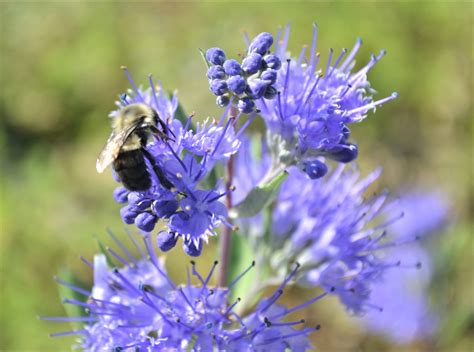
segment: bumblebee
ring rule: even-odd
[[[154,140],[155,137],[166,141],[169,139],[167,127],[155,110],[144,104],[140,103],[135,103],[126,106],[119,110],[113,121],[112,132],[105,145],[98,157],[96,164],[97,173],[101,173],[111,164],[125,188],[131,191],[144,191],[150,188],[151,184],[151,178],[146,165],[145,158],[151,163],[153,170],[161,183],[165,188],[172,189],[173,185],[165,176],[162,170],[157,166],[149,152],[145,148],[147,144]]]

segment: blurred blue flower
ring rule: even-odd
[[[279,93],[277,98],[270,101],[261,99],[256,101],[257,107],[271,132],[282,136],[287,144],[286,149],[292,154],[293,164],[301,165],[301,160],[323,156],[344,163],[350,162],[357,158],[357,146],[348,142],[350,134],[349,124],[362,121],[369,111],[395,98],[397,93],[377,101],[373,101],[372,96],[375,92],[370,86],[366,74],[385,54],[384,50],[377,56],[372,56],[368,63],[357,72],[351,72],[355,64],[354,58],[362,42],[358,40],[350,53],[345,48],[334,61],[332,48],[327,64],[320,69],[318,67],[320,56],[316,54],[317,26],[314,27],[313,38],[309,58],[305,58],[307,47],[303,48],[298,58],[291,58],[287,52],[290,27],[287,25],[283,39],[280,31],[276,38],[275,54],[283,64],[277,75],[275,87]]]
[[[387,270],[384,274],[380,283],[376,283],[372,289],[371,302],[384,308],[382,312],[370,311],[361,320],[372,334],[376,333],[384,335],[399,344],[407,344],[417,339],[433,335],[436,331],[439,319],[434,312],[430,310],[428,300],[428,288],[432,275],[432,266],[430,253],[425,249],[422,242],[416,242],[402,248],[392,248],[385,255],[402,261],[409,262],[415,258],[423,264],[422,270]],[[415,236],[419,238],[425,238],[443,229],[447,221],[448,208],[446,200],[439,194],[410,191],[404,195],[388,209],[388,216],[398,213],[403,212],[405,216],[390,227],[393,237],[403,241],[407,236]]]
[[[195,263],[191,261],[192,267],[192,274],[200,284],[196,286],[189,283],[177,286],[166,274],[161,260],[156,256],[150,236],[144,237],[145,250],[132,238],[140,255],[138,259],[120,242],[113,236],[123,253],[119,253],[109,249],[114,258],[125,267],[118,269],[111,269],[108,265],[106,258],[103,254],[95,256],[93,264],[86,262],[94,269],[94,286],[90,292],[61,281],[59,283],[88,298],[87,302],[67,298],[64,302],[86,309],[87,316],[66,318],[58,317],[44,317],[45,320],[64,321],[82,321],[86,323],[83,329],[56,334],[52,336],[81,335],[80,347],[87,351],[120,351],[131,349],[152,351],[177,350],[210,351],[214,349],[222,351],[286,351],[288,348],[293,351],[304,351],[312,347],[309,338],[310,334],[319,329],[319,325],[314,328],[294,329],[304,324],[304,320],[284,322],[285,317],[314,303],[326,296],[324,292],[301,304],[290,309],[276,303],[289,281],[296,275],[299,266],[295,267],[270,297],[262,299],[257,303],[255,308],[244,316],[238,315],[236,307],[240,304],[240,297],[231,303],[229,295],[230,289],[256,264],[253,263],[226,287],[211,287],[210,281],[217,265],[216,261],[207,275],[203,276],[197,271]]]
[[[278,278],[284,275],[290,262],[298,261],[302,266],[297,279],[297,284],[306,287],[322,287],[326,290],[334,288],[333,292],[350,311],[358,314],[373,309],[379,310],[381,308],[372,302],[370,295],[373,285],[378,282],[387,269],[407,266],[413,268],[417,267],[417,258],[392,258],[386,255],[389,249],[414,241],[418,238],[416,234],[406,234],[403,238],[386,235],[403,215],[402,211],[392,211],[387,215],[395,202],[388,201],[388,194],[384,193],[366,198],[365,192],[379,177],[381,170],[376,170],[362,180],[356,167],[347,167],[340,165],[324,177],[314,182],[309,176],[292,168],[289,177],[283,183],[269,215],[272,221],[264,221],[266,215],[262,214],[246,219],[237,219],[242,234],[248,237],[256,251],[256,257],[266,261]],[[237,187],[235,199],[243,200],[250,190],[263,180],[271,169],[272,160],[269,155],[266,143],[259,151],[249,141],[244,139],[240,150],[236,157],[236,170],[234,176],[234,183]],[[315,163],[315,172],[319,172],[321,164]],[[242,170],[253,170],[250,173]]]

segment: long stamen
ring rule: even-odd
[[[326,71],[325,71],[327,76],[329,76],[329,68],[331,67],[331,63],[334,50],[333,48],[330,48],[329,53],[328,62],[326,67]]]
[[[385,98],[379,100],[365,105],[358,108],[347,111],[348,116],[349,115],[361,112],[365,112],[376,107],[377,106],[397,98],[398,97],[398,93],[394,92],[389,96]]]
[[[257,114],[261,112],[259,110],[255,110],[251,115],[240,129],[236,135],[235,138],[238,139],[245,130],[250,124],[253,120]]]
[[[345,48],[343,48],[341,53],[334,64],[331,68],[331,71],[328,73],[327,78],[329,78],[337,67],[345,54],[347,53],[347,49]]]
[[[294,307],[294,308],[287,310],[284,312],[276,315],[270,318],[270,319],[274,320],[290,314],[297,311],[302,309],[310,305],[326,296],[329,293],[325,292],[309,300],[304,303]]]
[[[239,296],[234,303],[230,306],[228,308],[223,315],[226,316],[230,313],[235,306],[241,301],[241,299]]]
[[[176,289],[176,286],[170,279],[162,270],[160,267],[157,257],[152,245],[151,240],[149,235],[145,235],[143,240],[145,245],[151,261],[160,274],[168,283],[173,289]]]
[[[141,102],[142,100],[143,104],[145,101],[141,94],[140,93],[129,71],[127,67],[125,66],[121,66],[121,69],[124,70],[125,73],[135,92],[135,93]]]
[[[267,304],[262,308],[260,310],[261,314],[262,313],[269,309],[280,297],[283,293],[283,291],[284,290],[280,289],[274,293],[268,300]]]
[[[149,81],[152,92],[153,98],[155,105],[155,109],[158,109],[159,104],[158,103],[157,94],[155,88],[154,82],[153,81],[152,74],[149,74]],[[167,124],[166,120],[165,123]]]
[[[131,262],[132,262],[137,266],[138,264],[134,257],[131,253],[118,239],[109,228],[107,231],[109,235],[113,240],[120,248],[125,254],[129,260]]]
[[[57,277],[54,277],[54,279],[57,283],[70,289],[85,296],[90,296],[90,292],[77,286],[71,284]]]
[[[211,203],[234,191],[235,190],[235,186],[231,186],[229,189],[222,193],[208,200],[207,203]]]
[[[48,336],[53,337],[58,337],[76,335],[83,335],[81,334],[87,335],[88,333],[88,331],[84,329],[82,330],[76,330],[63,332],[53,333]]]
[[[218,149],[224,138],[228,128],[230,124],[234,122],[235,120],[235,118],[234,117],[230,117],[227,122],[220,137],[217,142],[212,153],[211,152],[211,157],[214,156],[214,155]]]
[[[93,269],[94,268],[93,264],[84,257],[81,255],[80,257],[81,261],[91,268]]]
[[[303,46],[298,59],[297,62],[298,67],[301,66],[302,63],[305,56],[306,51],[307,49],[307,45],[305,45]]]
[[[122,263],[124,265],[131,269],[132,269],[132,267],[128,261],[127,261],[116,252],[112,249],[110,247],[106,247],[107,251],[112,254],[112,256]]]
[[[133,243],[135,247],[136,247],[139,252],[142,259],[146,259],[146,257],[145,253],[144,253],[142,248],[137,241],[134,236],[133,237],[131,233],[127,228],[126,231],[127,235]]]
[[[319,74],[316,79],[311,89],[305,99],[303,103],[298,105],[297,110],[296,108],[295,114],[299,114],[298,113],[301,107],[305,107],[308,101],[311,97],[319,82],[322,77],[322,74]]]
[[[230,289],[245,275],[255,266],[255,261],[252,261],[251,265],[235,278],[228,286],[229,290]]]
[[[283,98],[285,103],[283,107],[283,115],[286,116],[286,108],[288,105],[288,101],[287,101],[289,86],[290,69],[291,63],[291,59],[288,59],[287,62],[287,69],[285,77],[284,89],[283,90],[284,98]]]
[[[206,287],[210,280],[217,265],[218,265],[218,261],[216,261],[218,260],[214,261],[213,265],[204,283],[204,287]]]
[[[342,71],[344,71],[346,67],[350,64],[357,53],[359,49],[362,44],[362,42],[361,38],[358,38],[354,46],[348,56],[341,65],[339,69]]]
[[[314,61],[315,59],[316,48],[317,42],[317,34],[318,28],[315,22],[313,25],[313,32],[311,49],[310,54],[310,65],[312,69],[313,70],[315,66],[316,66]]]
[[[45,321],[50,321],[69,322],[89,322],[89,323],[97,321],[98,320],[92,317],[48,317],[40,316],[39,319]]]

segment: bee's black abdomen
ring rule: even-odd
[[[113,167],[124,186],[126,188],[132,191],[143,191],[149,189],[151,185],[150,177],[148,173],[143,155],[140,149],[125,151],[121,151],[113,163]]]

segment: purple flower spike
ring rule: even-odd
[[[366,75],[372,67],[382,59],[386,52],[382,50],[378,56],[373,56],[361,70],[353,72],[354,60],[362,42],[358,40],[351,51],[344,49],[338,54],[331,49],[326,63],[320,63],[320,54],[316,54],[317,26],[314,27],[312,45],[307,58],[306,46],[296,58],[287,57],[290,27],[288,26],[274,53],[263,57],[267,67],[276,69],[282,63],[281,67],[278,71],[274,86],[280,94],[273,100],[256,100],[257,107],[271,133],[282,137],[286,143],[286,152],[291,165],[299,164],[305,160],[310,160],[317,156],[325,156],[339,162],[347,163],[355,160],[358,155],[356,145],[348,143],[350,124],[362,121],[370,111],[396,98],[398,94],[394,93],[385,98],[373,100],[374,91],[371,87]],[[273,80],[263,72],[261,79]]]

